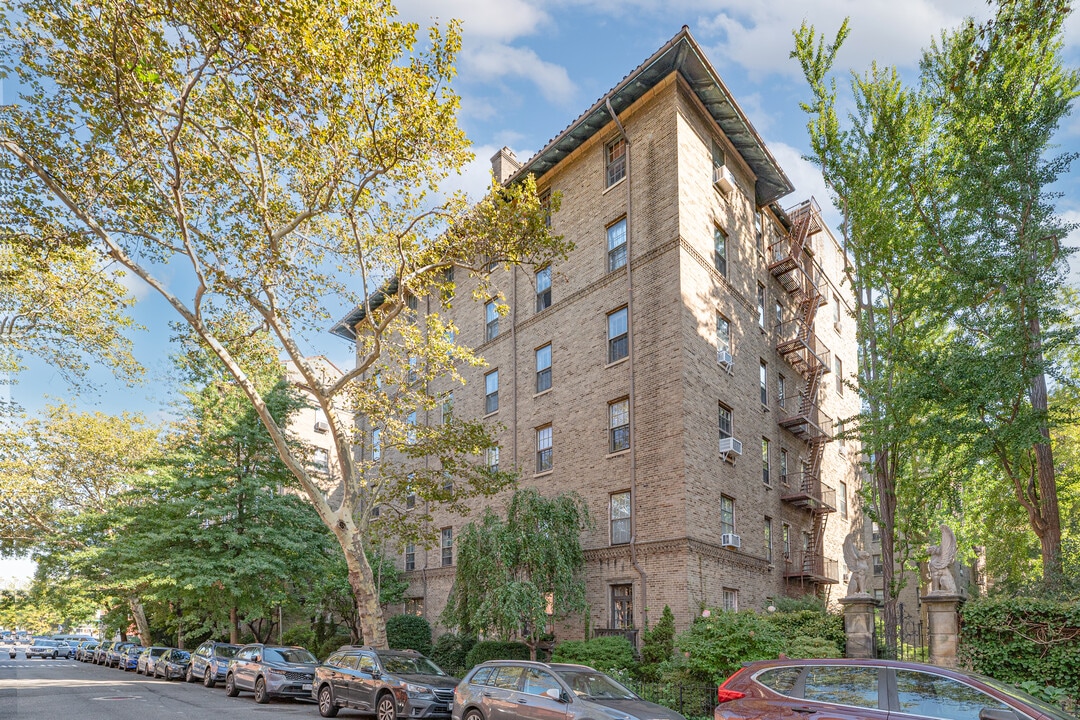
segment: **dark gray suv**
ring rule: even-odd
[[[453,720],[607,720],[686,720],[683,716],[667,708],[644,700],[603,673],[587,666],[520,661],[490,661],[473,668],[455,690]]]
[[[268,646],[261,644],[250,644],[242,647],[230,661],[225,679],[226,695],[234,698],[243,690],[254,692],[256,702],[262,704],[268,703],[272,697],[310,697],[315,667],[318,661],[310,652],[301,647]]]
[[[414,651],[376,649],[371,647],[343,646],[316,669],[312,695],[319,705],[320,714],[324,717],[336,717],[339,708],[350,708],[375,714],[378,720],[395,720],[399,718],[418,718],[438,720],[449,720],[454,688],[459,683],[423,655]]]

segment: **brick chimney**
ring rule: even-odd
[[[492,169],[495,180],[503,186],[509,179],[515,173],[522,167],[522,163],[518,160],[512,150],[504,146],[491,158]]]

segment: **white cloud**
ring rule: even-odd
[[[524,0],[398,0],[396,5],[402,18],[425,25],[433,18],[438,18],[443,25],[452,17],[462,20],[463,31],[470,41],[493,40],[504,42],[534,33],[539,27],[550,21],[549,15],[536,5]]]
[[[783,142],[773,140],[766,143],[780,166],[791,181],[795,188],[794,192],[780,201],[782,206],[791,207],[813,196],[820,205],[827,225],[833,232],[841,220],[832,203],[831,197],[823,177],[818,169],[802,157],[802,151]]]
[[[475,48],[464,50],[462,54],[463,73],[481,80],[493,80],[506,76],[519,76],[531,81],[549,102],[565,105],[572,101],[576,92],[576,86],[564,67],[544,61],[530,48],[519,48],[499,43],[488,43]]]

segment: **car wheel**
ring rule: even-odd
[[[256,703],[261,704],[265,704],[269,703],[270,699],[269,695],[266,689],[264,678],[260,677],[256,679],[254,691],[254,698]]]
[[[52,655],[52,659],[54,659],[54,660],[58,658],[58,654],[54,651]]]
[[[376,712],[377,720],[396,720],[396,711],[395,702],[393,697],[390,693],[385,693],[378,699]]]
[[[332,688],[328,685],[324,685],[319,691],[318,698],[319,711],[321,716],[327,718],[335,718],[339,712],[334,700]]]
[[[473,709],[467,712],[462,720],[484,720],[482,713],[479,710]]]
[[[208,665],[204,672],[202,682],[205,688],[214,688],[216,684],[216,679],[214,671]]]
[[[195,681],[193,675],[191,666],[189,665],[187,669],[185,674],[185,678],[184,678],[187,683],[192,683]]]
[[[236,687],[233,675],[231,673],[227,675],[225,683],[225,692],[228,697],[237,697],[239,694],[239,689]]]

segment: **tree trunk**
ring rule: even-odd
[[[238,609],[234,606],[230,607],[229,620],[230,644],[239,644],[240,640],[238,613]]]
[[[1063,569],[1061,554],[1061,526],[1056,483],[1056,478],[1049,429],[1046,420],[1048,413],[1048,399],[1045,373],[1040,373],[1031,381],[1030,400],[1033,409],[1040,418],[1039,431],[1044,441],[1034,445],[1037,475],[1038,494],[1036,510],[1030,513],[1030,521],[1040,541],[1043,566],[1043,581],[1045,586],[1051,589],[1058,587],[1062,579]],[[1038,344],[1039,321],[1036,317],[1031,322],[1031,330]],[[1036,357],[1041,365],[1043,358],[1040,348]]]
[[[373,572],[364,550],[362,536],[358,528],[351,522],[343,519],[338,522],[335,532],[343,549],[348,569],[348,580],[354,594],[359,615],[359,623],[365,644],[378,648],[388,648],[382,609],[377,592],[374,591],[375,585]]]
[[[144,608],[140,600],[134,596],[128,599],[130,610],[135,621],[141,641],[144,647],[148,647],[152,645],[152,640],[149,625],[146,617]]]

